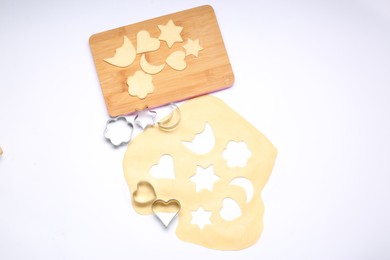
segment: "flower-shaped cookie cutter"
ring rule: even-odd
[[[116,147],[129,143],[131,141],[134,128],[133,123],[128,121],[127,117],[123,116],[119,116],[119,117],[112,118],[107,121],[106,126],[104,133],[104,137],[109,141]],[[130,131],[124,139],[122,139],[116,140],[117,136],[111,136],[110,131],[110,126],[111,126],[121,120],[126,122],[130,129]]]
[[[120,116],[112,118],[107,121],[106,126],[104,133],[104,137],[109,141],[116,147],[129,143],[131,141],[134,129],[134,125],[143,130],[144,130],[148,127],[158,127],[160,130],[169,132],[174,130],[180,124],[181,120],[181,113],[179,107],[174,103],[170,103],[169,106],[171,110],[168,116],[161,120],[156,123],[157,112],[146,107],[144,110],[137,110],[133,122],[129,121],[128,117],[124,116]],[[125,138],[121,139],[116,135],[111,133],[110,127],[119,121],[125,121],[131,130],[130,131]]]

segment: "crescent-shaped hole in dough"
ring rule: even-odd
[[[246,193],[246,201],[248,204],[251,199],[252,199],[254,190],[252,182],[248,179],[244,177],[238,177],[234,179],[228,184],[238,186],[244,189]]]

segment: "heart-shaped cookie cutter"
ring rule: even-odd
[[[151,211],[164,226],[166,229],[172,221],[179,213],[181,209],[181,205],[179,201],[175,199],[171,199],[167,201],[157,198],[157,195],[152,184],[144,180],[137,183],[137,188],[132,194],[132,199],[133,203],[139,206],[149,208]]]
[[[158,199],[153,202],[152,206],[152,210],[154,214],[161,222],[164,226],[166,229],[172,221],[179,213],[181,209],[181,205],[179,201],[175,199],[171,199],[167,201],[161,200],[162,199]]]
[[[145,181],[141,181],[137,183],[137,188],[132,194],[132,199],[134,203],[139,205],[144,206],[152,205],[157,198],[154,188],[149,182]]]

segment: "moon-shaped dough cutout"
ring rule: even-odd
[[[148,62],[145,57],[145,54],[142,54],[140,61],[140,65],[141,67],[146,73],[151,74],[156,74],[162,71],[162,70],[165,66],[165,64],[159,65],[152,65],[149,63]]]
[[[234,179],[230,182],[230,185],[235,185],[240,187],[244,189],[246,193],[246,202],[249,203],[249,202],[252,198],[253,197],[253,193],[254,189],[253,190],[253,185],[249,179],[243,177],[239,177]]]
[[[112,57],[104,59],[104,61],[112,65],[119,67],[126,67],[132,64],[134,61],[136,57],[136,51],[133,45],[126,35],[125,37],[124,35],[124,41],[122,46],[116,49],[115,55]]]

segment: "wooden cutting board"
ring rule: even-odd
[[[129,114],[147,107],[152,108],[213,92],[232,86],[234,79],[233,73],[214,11],[211,6],[201,6],[195,8],[163,16],[92,35],[89,41],[98,76],[108,111],[111,116],[115,116]],[[141,69],[141,61],[142,53],[137,53],[133,63],[126,67],[119,67],[106,62],[105,59],[116,56],[116,49],[120,48],[125,41],[125,35],[130,41],[136,50],[147,46],[137,46],[137,34],[141,31],[147,31],[152,38],[158,39],[162,33],[162,26],[167,26],[171,19],[176,28],[182,27],[180,34],[183,42],[175,42],[170,48],[167,41],[159,39],[160,45],[158,49],[144,53],[147,63],[153,66],[161,66],[165,64],[164,68],[158,73],[150,75]],[[142,98],[129,94],[128,78],[136,79],[140,74],[147,78],[149,83],[153,85],[154,90]],[[185,52],[185,58],[179,62],[187,64],[185,69],[172,68],[169,64],[169,56],[176,52]],[[189,41],[193,42],[199,40],[199,45],[202,49],[191,54],[185,47]],[[144,87],[140,83],[137,87]]]

